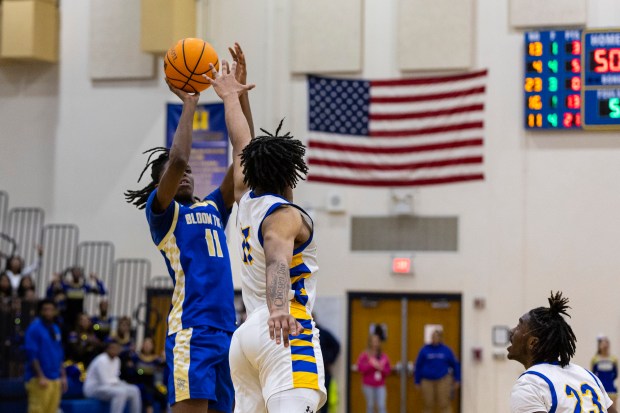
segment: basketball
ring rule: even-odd
[[[164,58],[164,69],[166,77],[173,87],[192,93],[201,92],[210,86],[201,75],[206,74],[213,78],[213,74],[210,70],[209,64],[212,63],[217,71],[219,68],[219,63],[218,56],[214,48],[208,43],[201,39],[195,38],[186,38],[181,40],[173,47],[168,50]]]

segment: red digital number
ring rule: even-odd
[[[572,77],[571,80],[570,84],[570,88],[574,91],[580,91],[581,89],[581,78],[579,77]]]
[[[581,127],[581,114],[575,114],[575,126],[577,127]]]
[[[564,113],[563,120],[563,126],[566,128],[571,128],[573,125],[573,114],[571,113]]]
[[[575,58],[571,60],[571,71],[574,73],[580,73],[581,71],[581,63],[580,59],[576,58]]]
[[[581,53],[581,41],[578,41],[576,40],[571,42],[572,48],[571,53],[574,55],[580,55]]]
[[[575,95],[568,95],[566,99],[566,104],[569,109],[579,109],[581,108],[581,104],[580,99],[581,101],[581,96],[577,94],[573,94]]]
[[[613,49],[609,49],[609,51],[605,49],[596,49],[593,53],[593,57],[594,61],[597,65],[593,70],[598,73],[615,72],[620,72],[620,49],[615,48]]]

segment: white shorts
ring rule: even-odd
[[[231,374],[235,390],[235,413],[246,413],[265,412],[267,403],[271,397],[277,393],[296,388],[315,389],[320,396],[319,408],[325,403],[326,395],[324,384],[324,366],[319,341],[319,331],[312,320],[312,333],[291,337],[291,344],[287,349],[282,344],[278,345],[269,338],[268,324],[269,310],[264,306],[252,313],[233,335],[230,351],[230,360]]]

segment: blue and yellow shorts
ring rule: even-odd
[[[232,333],[206,326],[200,326],[184,329],[166,337],[166,359],[169,372],[168,379],[168,398],[170,405],[188,399],[209,399],[209,409],[225,412],[232,411],[234,396],[234,389],[230,374],[229,359],[229,350]]]

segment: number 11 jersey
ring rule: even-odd
[[[151,193],[146,206],[146,215],[153,241],[165,259],[166,266],[174,284],[174,289],[171,309],[168,316],[168,335],[196,326],[208,326],[232,333],[235,329],[234,294],[229,254],[224,230],[231,212],[226,207],[219,188],[206,197],[203,201],[185,205],[173,200],[165,211],[156,215],[152,210],[152,205],[157,189]]]

